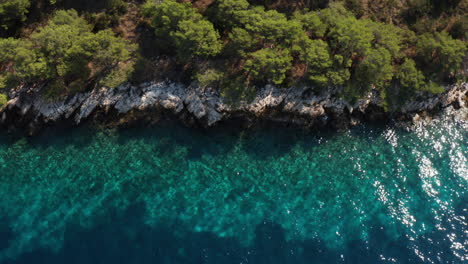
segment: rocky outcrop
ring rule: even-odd
[[[105,120],[120,123],[128,121],[128,116],[137,112],[142,114],[146,119],[157,118],[164,114],[177,117],[186,123],[197,124],[207,127],[232,119],[240,119],[247,123],[253,124],[260,120],[274,121],[307,126],[332,126],[338,128],[345,128],[365,121],[382,120],[417,121],[422,116],[450,107],[456,112],[459,118],[466,120],[468,84],[448,87],[446,92],[440,95],[409,103],[403,106],[400,111],[387,113],[380,106],[379,98],[373,91],[366,97],[353,104],[349,104],[337,95],[338,89],[316,94],[306,87],[290,89],[284,89],[271,86],[267,86],[259,90],[251,102],[240,102],[234,105],[227,103],[216,90],[201,88],[193,85],[188,87],[178,83],[163,81],[143,84],[139,86],[125,85],[112,89],[103,87],[87,92],[77,94],[56,102],[51,102],[42,98],[38,87],[22,87],[10,95],[12,99],[0,111],[0,124],[8,128],[26,127],[35,128],[60,122],[66,122],[76,125],[97,116]]]

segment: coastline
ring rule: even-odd
[[[320,94],[313,94],[308,87],[289,89],[266,86],[258,90],[251,102],[241,101],[233,106],[215,90],[194,85],[186,86],[182,84],[168,81],[159,81],[135,86],[127,84],[114,89],[102,87],[86,92],[76,94],[54,102],[47,101],[40,94],[40,87],[20,87],[9,95],[11,99],[0,111],[0,127],[9,131],[23,130],[28,134],[33,134],[48,126],[61,125],[72,127],[91,121],[110,126],[124,126],[139,122],[155,123],[165,119],[178,120],[188,126],[208,128],[233,121],[240,126],[251,126],[264,122],[270,122],[307,128],[328,128],[343,130],[364,123],[382,122],[394,124],[398,126],[409,126],[420,123],[426,123],[441,114],[450,116],[457,120],[468,120],[468,83],[448,86],[444,93],[404,104],[399,111],[387,112],[380,106],[380,99],[372,92],[365,98],[351,104],[338,97],[338,89],[331,89]]]

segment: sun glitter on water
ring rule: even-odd
[[[75,243],[69,238],[75,229],[92,231],[98,225],[115,225],[124,237],[137,237],[142,226],[154,230],[163,227],[181,247],[175,254],[178,258],[190,257],[190,247],[183,243],[196,234],[211,234],[210,239],[232,239],[238,243],[239,256],[257,250],[264,238],[275,237],[284,247],[286,258],[293,258],[295,263],[309,258],[306,248],[314,245],[318,252],[333,252],[339,261],[352,258],[352,250],[368,250],[368,260],[404,262],[408,260],[430,262],[466,260],[466,191],[468,173],[467,124],[437,123],[410,133],[392,128],[358,128],[348,132],[323,135],[288,129],[279,135],[275,129],[229,132],[220,130],[196,131],[176,126],[115,131],[97,131],[86,129],[75,131],[71,136],[59,133],[49,134],[33,140],[5,141],[0,146],[0,167],[2,171],[0,181],[0,226],[7,238],[0,242],[0,260],[19,259],[38,250],[48,249],[57,254]],[[127,211],[142,207],[139,217],[130,217]]]

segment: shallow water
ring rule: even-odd
[[[468,260],[468,198],[466,192],[468,181],[468,125],[442,121],[410,132],[392,128],[364,127],[341,133],[324,132],[320,133],[281,128],[268,128],[244,131],[230,129],[196,130],[170,125],[122,130],[97,130],[85,128],[68,131],[51,131],[32,139],[14,139],[0,135],[0,263],[9,263],[291,263],[461,263]]]

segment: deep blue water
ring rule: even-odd
[[[468,125],[442,121],[412,132],[388,127],[360,127],[347,132],[312,132],[278,127],[246,130],[222,128],[205,131],[169,125],[121,130],[101,130],[86,128],[63,131],[48,131],[34,138],[14,138],[0,135],[0,263],[243,263],[462,263],[468,261],[468,199],[466,191],[468,180]]]

